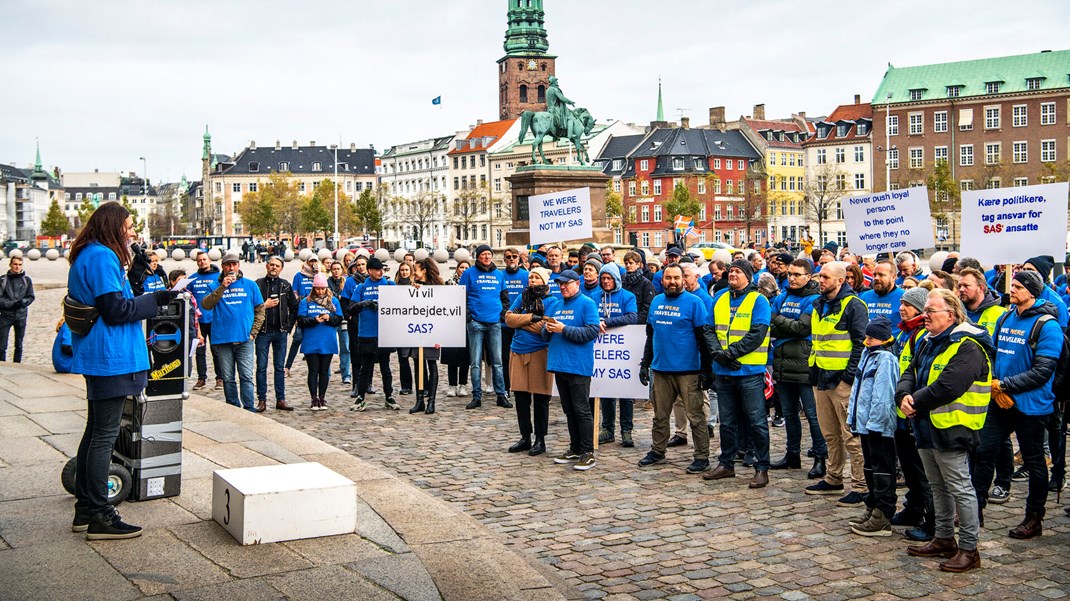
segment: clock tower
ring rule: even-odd
[[[498,60],[500,120],[519,118],[523,111],[546,111],[545,93],[549,85],[549,78],[555,74],[555,56],[548,54],[548,44],[544,21],[543,0],[508,0],[508,25],[504,41],[505,56]]]

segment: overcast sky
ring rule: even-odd
[[[202,132],[209,125],[215,152],[234,153],[253,140],[264,146],[283,141],[373,145],[381,151],[394,144],[453,133],[479,120],[497,119],[497,61],[502,55],[507,0],[323,0],[313,3],[284,0],[2,0],[0,23],[0,163],[32,164],[35,138],[40,138],[43,163],[69,171],[141,171],[144,155],[150,180],[199,179]],[[751,113],[753,104],[765,103],[769,118],[800,111],[824,116],[857,93],[870,100],[888,64],[903,66],[1066,49],[1070,4],[1064,0],[879,1],[755,0],[746,3],[705,0],[545,0],[550,48],[564,93],[598,117],[646,124],[655,117],[658,76],[663,82],[666,118],[677,121],[680,107],[694,124],[707,122],[709,106],[725,105],[729,119]],[[431,98],[442,95],[442,106],[432,106]]]

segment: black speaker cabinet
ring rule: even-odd
[[[177,398],[184,399],[189,397],[188,382],[188,370],[191,363],[190,356],[191,338],[194,334],[189,315],[188,293],[184,293],[167,305],[159,308],[158,315],[145,321],[146,332],[150,361],[150,369],[145,395],[151,399]]]
[[[128,398],[124,406],[119,435],[113,450],[113,458],[127,467],[132,475],[132,487],[129,499],[135,501],[176,496],[180,493],[181,478],[182,422],[182,398],[151,398],[142,396]]]

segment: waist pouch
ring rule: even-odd
[[[68,295],[63,298],[63,311],[65,322],[72,332],[81,336],[85,336],[89,334],[93,326],[99,317],[99,313],[96,307],[90,305],[86,305],[76,301]]]

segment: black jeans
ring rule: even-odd
[[[304,357],[308,367],[307,383],[310,394],[313,398],[321,399],[324,398],[329,384],[331,363],[334,355],[330,354],[306,353]]]
[[[448,363],[447,366],[448,385],[452,387],[459,385],[468,385],[469,367],[467,364],[463,365],[458,364]]]
[[[300,349],[303,336],[303,329],[300,327],[295,327],[291,345],[288,351],[285,367],[287,369],[291,368]]]
[[[1024,415],[1016,406],[1003,410],[995,402],[991,401],[976,453],[977,461],[971,478],[977,495],[979,508],[983,509],[986,505],[993,478],[996,454],[1003,442],[1012,432],[1016,434],[1024,465],[1028,473],[1028,491],[1025,508],[1027,514],[1045,515],[1045,504],[1048,492],[1048,472],[1043,451],[1044,432],[1053,415],[1039,416]]]
[[[438,364],[437,360],[431,359],[424,359],[424,374],[423,390],[425,398],[436,398],[439,378],[438,369]]]
[[[418,359],[414,357],[402,356],[400,350],[397,352],[399,367],[399,372],[400,388],[404,390],[412,390],[414,387],[414,379],[413,374],[414,368]]]
[[[935,512],[933,504],[933,494],[917,449],[915,438],[910,430],[898,427],[895,434],[895,448],[903,474],[907,489],[905,496],[904,509],[917,516],[925,515],[925,523],[930,525],[930,529],[934,527]]]
[[[108,502],[108,481],[113,449],[119,432],[123,409],[127,397],[116,397],[89,401],[86,427],[78,448],[76,463],[76,508],[92,514],[110,513],[112,511]]]
[[[347,320],[347,332],[349,339],[350,358],[351,368],[351,376],[353,389],[357,391],[362,375],[362,366],[361,357],[359,352],[358,323],[355,319]]]
[[[196,364],[198,380],[207,380],[207,368],[206,347],[211,347],[211,352],[216,380],[222,380],[222,374],[219,363],[218,352],[214,346],[210,343],[211,339],[212,323],[202,323],[200,325],[200,331],[205,341],[205,345],[200,345],[196,350]]]
[[[511,351],[511,345],[515,332],[513,328],[506,327],[503,323],[501,327],[501,337],[502,341],[501,348],[501,356],[505,389],[507,394],[511,391],[511,385],[509,371],[509,363]]]
[[[865,497],[866,507],[879,509],[885,517],[889,519],[894,515],[897,501],[895,472],[896,452],[894,438],[882,436],[879,432],[871,432],[860,436],[864,462],[864,473],[868,490]]]
[[[1048,432],[1049,448],[1052,459],[1051,478],[1061,483],[1065,480],[1066,455],[1067,414],[1061,402],[1057,401],[1055,405],[1055,416],[1050,420]]]
[[[362,396],[366,393],[371,384],[374,365],[378,363],[383,385],[383,393],[388,397],[392,396],[393,391],[392,382],[392,373],[390,363],[390,356],[393,349],[382,349],[378,347],[378,338],[358,338],[357,353],[360,357],[361,363],[360,376],[358,382],[358,394]]]
[[[525,391],[514,391],[518,425],[521,436],[525,438],[530,437],[533,432],[537,438],[544,438],[547,433],[550,395],[536,394]],[[534,404],[534,426],[532,422],[532,404]]]
[[[569,451],[580,454],[593,452],[593,419],[589,394],[591,377],[564,373],[555,373],[555,379],[561,401],[563,411],[566,417],[570,440]]]
[[[13,362],[21,364],[23,352],[23,345],[27,322],[27,317],[18,318],[17,317],[0,317],[0,361],[6,361],[9,335],[10,330],[13,326],[15,333]]]

